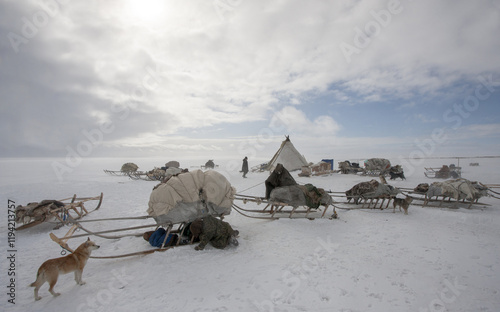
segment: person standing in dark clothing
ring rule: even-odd
[[[247,174],[249,170],[248,167],[248,159],[246,156],[243,160],[242,170],[243,174],[243,177],[246,178],[246,174]]]

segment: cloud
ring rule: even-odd
[[[286,131],[306,136],[316,136],[325,133],[336,134],[348,125],[334,119],[331,113],[308,109],[306,101],[301,101],[306,94],[329,94],[332,105],[386,102],[413,103],[426,99],[454,99],[479,74],[500,72],[498,7],[492,1],[401,1],[398,11],[383,21],[380,16],[389,10],[387,1],[311,1],[306,4],[299,1],[233,1],[223,10],[211,1],[179,2],[132,1],[124,3],[120,1],[92,2],[58,2],[50,8],[44,7],[37,1],[5,1],[0,4],[0,28],[4,34],[16,34],[25,40],[17,46],[5,35],[0,44],[0,95],[8,107],[2,108],[1,129],[12,134],[1,139],[0,143],[12,150],[48,149],[61,152],[80,141],[82,130],[95,128],[104,122],[116,122],[116,130],[105,137],[107,143],[143,141],[154,143],[159,138],[179,137],[190,131],[229,125],[271,122],[272,116],[281,115],[292,122],[286,125]],[[366,33],[369,25],[378,27],[378,32],[366,35],[369,41],[364,47],[356,47],[358,29]],[[341,47],[344,42],[359,49],[348,63]],[[22,32],[28,29],[37,30],[31,37]],[[124,110],[130,111],[126,119],[120,118]],[[416,109],[415,104],[408,104],[404,108]],[[124,108],[117,115],[116,107]]]
[[[320,116],[311,121],[303,111],[291,106],[285,107],[274,115],[271,121],[271,125],[282,125],[286,133],[300,134],[304,136],[334,136],[340,128],[336,121],[329,116]]]
[[[500,124],[473,124],[471,125],[463,126],[449,133],[451,139],[456,140],[461,140],[485,138],[496,138],[500,137]]]
[[[414,118],[421,121],[423,123],[432,123],[439,122],[439,119],[435,118],[430,118],[423,114],[419,113],[414,115]]]

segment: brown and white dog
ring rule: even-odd
[[[74,252],[66,256],[45,261],[38,270],[36,281],[31,284],[30,287],[35,287],[34,294],[36,300],[40,300],[41,298],[38,294],[40,287],[46,282],[48,282],[50,287],[49,292],[54,296],[59,296],[59,293],[54,292],[54,287],[58,279],[59,274],[65,274],[75,272],[75,280],[78,285],[83,285],[86,283],[82,281],[82,276],[83,270],[93,250],[100,248],[101,247],[97,245],[89,238],[86,242],[82,243]]]
[[[394,198],[393,205],[393,212],[395,212],[396,207],[399,206],[399,207],[400,212],[402,207],[406,216],[408,213],[408,208],[411,203],[413,200],[413,198],[406,196],[407,197],[403,199],[401,198]]]

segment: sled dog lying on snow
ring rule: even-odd
[[[396,207],[399,206],[399,207],[400,212],[402,207],[406,216],[408,213],[408,208],[411,203],[413,200],[413,198],[406,196],[407,197],[403,199],[399,198],[394,198],[393,205],[393,212],[395,212]]]
[[[66,256],[45,261],[38,270],[36,281],[31,284],[30,287],[35,287],[34,292],[35,300],[40,300],[41,298],[38,294],[40,287],[47,281],[50,287],[49,292],[54,296],[59,296],[60,294],[54,292],[54,287],[58,279],[59,274],[65,274],[75,272],[75,280],[78,285],[83,285],[86,283],[82,281],[82,273],[87,261],[90,256],[92,251],[101,247],[97,245],[89,238],[86,242],[82,243],[74,252]]]

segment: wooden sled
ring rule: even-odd
[[[66,243],[70,239],[81,238],[83,237],[94,236],[106,239],[118,239],[129,236],[142,237],[144,232],[127,233],[118,235],[107,235],[110,233],[133,231],[139,229],[153,228],[157,229],[163,225],[155,224],[143,225],[130,227],[113,229],[96,232],[90,230],[84,227],[81,223],[86,222],[93,222],[112,221],[138,219],[147,219],[153,217],[147,216],[140,217],[135,217],[113,218],[89,220],[73,221],[74,223],[66,234],[60,238],[50,232],[50,238],[62,247],[61,255],[64,255],[67,251],[74,252],[74,250]],[[149,254],[156,252],[165,251],[180,246],[191,245],[194,243],[192,239],[188,244],[181,244],[181,238],[186,228],[187,222],[183,222],[176,224],[165,224],[164,226],[166,230],[165,240],[163,242],[161,247],[129,253],[109,256],[92,256],[89,258],[98,259],[112,259]],[[169,234],[178,234],[179,238],[175,246],[165,246]],[[86,233],[84,233],[75,235],[75,230],[80,230]],[[175,225],[178,227],[174,229]]]
[[[92,212],[99,209],[102,203],[103,194],[102,192],[99,196],[78,198],[76,194],[72,197],[63,199],[56,201],[49,201],[44,204],[44,201],[40,202],[37,207],[33,207],[32,211],[40,209],[36,215],[25,215],[18,217],[23,224],[23,225],[16,228],[16,230],[23,230],[55,219],[58,224],[55,228],[58,228],[68,223],[70,219],[73,220],[78,220]],[[94,200],[98,200],[98,203],[96,207],[92,209],[87,209],[83,203]],[[54,206],[51,205],[52,208],[48,208],[51,202],[57,202],[60,206],[56,208],[52,209]],[[19,206],[16,210],[16,219],[19,212]],[[20,223],[18,220],[16,223]]]
[[[446,179],[451,178],[456,179],[461,177],[461,167],[450,167],[448,172],[444,173],[439,172],[443,168],[424,168],[425,170],[424,174],[427,178],[431,178]]]
[[[118,171],[108,170],[104,169],[103,171],[108,174],[114,176],[131,176],[146,174],[146,172],[142,171]]]
[[[292,206],[286,203],[274,202],[268,200],[260,197],[237,194],[234,199],[241,201],[245,204],[252,202],[258,205],[265,204],[264,209],[246,209],[233,203],[232,208],[245,217],[263,219],[276,220],[280,218],[288,218],[292,219],[299,218],[306,218],[312,220],[319,218],[324,218],[328,209],[331,205],[326,206],[321,206],[317,208],[312,208],[305,205],[297,206]],[[333,214],[327,218],[331,219],[337,219],[337,214],[333,205]]]
[[[142,172],[131,172],[127,174],[130,179],[135,180],[154,181],[160,181],[162,180],[164,176],[156,175],[148,173]]]
[[[156,169],[145,172],[144,171],[130,172],[126,175],[128,175],[130,179],[134,180],[155,181],[159,181],[161,182],[166,176],[166,171],[162,170],[155,170],[159,168],[154,168]]]
[[[401,188],[404,194],[414,199],[413,200],[412,205],[415,205],[423,207],[438,208],[449,208],[453,209],[464,208],[469,209],[476,208],[492,206],[489,204],[479,202],[479,198],[475,199],[471,201],[464,199],[457,199],[447,196],[441,195],[430,197],[425,194],[426,193],[417,192],[412,189],[406,188]]]
[[[125,171],[118,171],[108,170],[104,169],[103,171],[107,174],[114,176],[127,176],[129,172]]]
[[[376,209],[383,210],[393,206],[391,204],[396,196],[394,195],[386,195],[375,197],[365,196],[361,195],[357,196],[352,196],[349,200],[344,192],[329,192],[330,196],[334,197],[335,207],[343,210],[364,209]],[[335,200],[336,197],[339,200]]]

